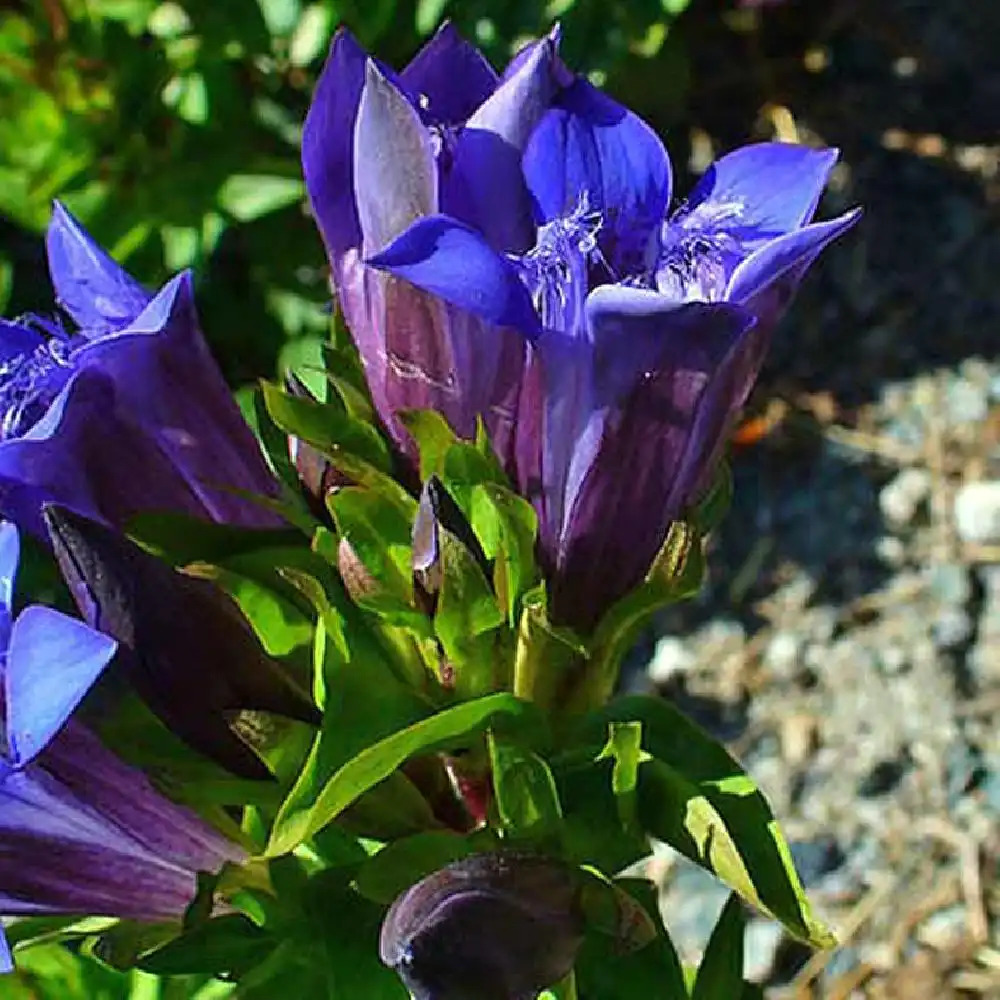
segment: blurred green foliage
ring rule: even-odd
[[[195,267],[204,327],[229,379],[238,384],[293,363],[315,359],[330,317],[322,248],[305,208],[298,157],[301,124],[332,32],[338,23],[348,24],[363,45],[389,63],[402,66],[447,16],[498,65],[557,20],[562,23],[565,57],[628,103],[631,94],[649,101],[651,81],[659,108],[669,110],[683,94],[683,54],[672,41],[671,24],[690,0],[636,0],[610,4],[603,0],[461,0],[75,0],[8,0],[0,14],[0,303],[5,313],[52,310],[39,237],[47,222],[53,197],[61,198],[111,253],[151,287],[182,267]]]

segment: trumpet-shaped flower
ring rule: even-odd
[[[412,443],[397,417],[402,409],[438,410],[461,436],[472,437],[477,416],[483,415],[498,454],[512,456],[515,417],[526,345],[518,333],[367,265],[366,260],[382,251],[414,221],[442,210],[480,230],[498,252],[523,252],[530,247],[534,233],[531,198],[519,164],[534,129],[566,74],[555,55],[556,39],[545,39],[519,55],[500,78],[481,54],[446,24],[399,75],[369,59],[345,29],[335,37],[306,122],[303,138],[303,168],[313,211],[326,245],[339,304],[360,351],[376,410],[398,444],[412,456]]]
[[[195,815],[159,796],[141,773],[123,763],[70,716],[115,652],[116,641],[78,621],[46,607],[29,606],[12,621],[11,608],[13,583],[18,561],[18,535],[12,523],[0,525],[0,664],[3,745],[0,749],[0,915],[82,914],[157,919],[180,916],[195,897],[198,871],[217,871],[225,861],[242,859],[243,851],[210,828]],[[0,971],[10,971],[11,956],[0,930]]]
[[[819,224],[810,222],[837,154],[778,142],[745,147],[715,162],[687,199],[671,209],[671,170],[665,150],[647,124],[584,81],[556,70],[559,85],[525,146],[522,167],[534,210],[535,232],[531,246],[501,245],[479,221],[446,212],[424,213],[386,247],[369,257],[369,263],[493,327],[518,329],[530,346],[530,358],[522,378],[511,472],[539,513],[541,552],[549,574],[553,617],[588,631],[608,606],[638,584],[649,568],[670,524],[705,493],[729,431],[757,376],[771,335],[802,277],[825,246],[857,221],[856,211]],[[495,216],[504,216],[508,204],[499,196],[493,203]]]
[[[213,520],[253,526],[279,523],[276,516],[244,494],[274,496],[278,488],[202,337],[195,310],[190,275],[180,274],[154,295],[142,288],[91,239],[78,222],[57,202],[47,236],[49,265],[57,301],[73,323],[35,317],[0,322],[0,512],[42,537],[41,504],[53,500],[118,526],[140,510],[171,509]]]

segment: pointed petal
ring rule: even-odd
[[[654,230],[658,228],[670,203],[671,173],[668,155],[658,137],[644,121],[596,89],[586,79],[578,78],[571,86],[561,91],[535,130],[524,154],[524,173],[542,223],[565,216],[580,208],[585,197],[587,209],[600,213],[603,223],[599,236],[600,245],[613,270],[622,274],[630,272],[642,255]]]
[[[75,218],[57,201],[54,206],[46,241],[50,272],[58,304],[69,313],[85,335],[94,336],[121,328],[133,320],[147,304],[151,295],[113,260],[89,235]]]
[[[493,92],[498,84],[499,78],[482,53],[474,46],[465,40],[451,22],[445,22],[400,74],[402,82],[412,94],[425,100],[429,115],[432,120],[449,124],[463,124]]]
[[[529,336],[539,333],[539,321],[527,289],[521,281],[516,268],[507,258],[495,252],[479,234],[470,227],[446,216],[434,216],[417,221],[391,245],[369,260],[369,264],[404,279],[429,292],[496,325],[516,327]]]
[[[5,670],[3,674],[9,759],[14,766],[23,766],[40,753],[63,725],[113,657],[117,644],[113,639],[53,609],[35,605],[22,610],[12,628]]]
[[[360,102],[355,132],[354,159],[354,181],[359,220],[363,239],[363,252],[367,255],[380,251],[415,221],[437,211],[437,173],[429,136],[410,102],[380,71],[370,59],[366,65],[365,83]]]
[[[532,246],[534,235],[530,198],[521,169],[522,156],[532,132],[551,102],[558,86],[555,46],[549,39],[535,46],[512,75],[508,77],[468,121],[457,142],[449,184],[461,188],[468,215],[462,219],[476,227],[494,248],[502,252],[522,253]]]
[[[72,356],[80,372],[99,372],[111,380],[118,413],[123,421],[141,430],[149,442],[145,447],[158,449],[173,465],[172,479],[180,481],[198,498],[198,513],[214,520],[249,526],[273,526],[281,522],[277,515],[239,493],[275,497],[278,487],[261,453],[259,444],[243,418],[203,338],[195,306],[190,272],[184,272],[167,283],[132,324],[118,333],[90,342]],[[129,459],[120,452],[108,458],[122,467]],[[154,507],[171,507],[167,493]]]
[[[340,28],[334,37],[327,60],[317,84],[305,122],[302,140],[302,165],[311,207],[329,253],[335,258],[361,243],[361,232],[354,200],[354,129],[365,78],[366,54],[346,28]]]
[[[814,150],[801,145],[786,143],[761,143],[741,148],[716,161],[706,172],[692,192],[680,215],[686,226],[720,229],[731,233],[750,248],[761,241],[775,238],[798,228],[812,217],[839,153],[836,149]]]
[[[259,640],[235,603],[212,583],[179,573],[113,530],[61,507],[49,506],[43,511],[59,566],[90,624],[120,641],[119,661],[139,694],[181,740],[247,778],[267,778],[269,770],[228,725],[228,713],[242,708],[269,711],[312,723],[320,721],[316,709],[279,664],[266,654]]]
[[[805,272],[827,245],[848,230],[860,219],[861,209],[856,209],[834,219],[809,225],[766,243],[738,265],[730,279],[725,297],[729,301],[744,303],[774,287],[781,287],[781,308],[786,307]]]

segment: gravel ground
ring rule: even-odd
[[[798,138],[842,147],[845,155],[824,212],[862,203],[867,213],[859,230],[832,249],[808,282],[781,334],[754,406],[754,442],[735,450],[735,508],[712,544],[709,583],[698,600],[665,614],[634,685],[672,696],[731,746],[767,793],[789,836],[816,904],[840,932],[841,950],[812,958],[763,921],[751,924],[747,965],[774,998],[1000,998],[1000,836],[1000,434],[1000,59],[1000,4],[954,0],[877,0],[817,4],[789,2],[767,10],[753,33],[720,27],[702,66],[696,65],[691,148],[697,161],[707,143],[723,150],[748,139],[744,122],[756,120],[758,137]],[[687,956],[696,959],[725,896],[710,878],[666,855],[656,861],[667,921]]]

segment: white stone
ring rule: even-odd
[[[880,491],[879,504],[884,517],[891,523],[902,525],[910,523],[930,493],[932,485],[932,476],[926,468],[912,467],[903,470]]]
[[[648,676],[656,685],[662,685],[667,683],[678,674],[682,674],[693,668],[695,661],[695,656],[686,646],[681,639],[671,636],[667,636],[660,639],[657,643],[652,657],[647,669]]]
[[[954,515],[956,527],[959,537],[966,542],[988,544],[1000,542],[1000,480],[967,483],[959,489],[955,497],[954,508]]]

